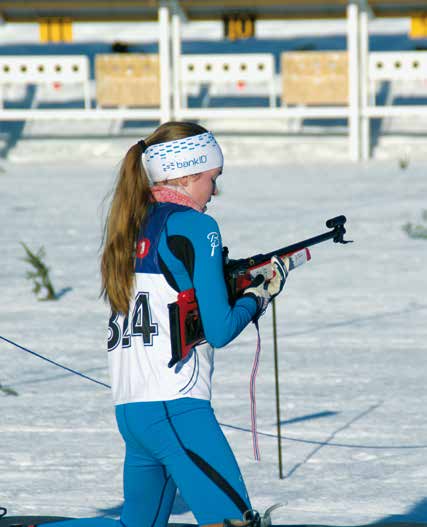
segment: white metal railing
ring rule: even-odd
[[[0,108],[3,107],[4,89],[7,86],[33,84],[38,85],[59,84],[80,84],[82,87],[82,98],[84,102],[84,107],[90,109],[90,89],[89,84],[90,76],[89,61],[87,57],[82,55],[50,56],[3,56],[0,57]]]

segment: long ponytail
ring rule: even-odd
[[[127,313],[129,302],[133,287],[135,244],[141,223],[146,216],[150,204],[153,200],[149,181],[141,161],[142,148],[139,144],[135,144],[129,149],[122,162],[115,190],[104,229],[104,247],[101,262],[102,296],[110,302],[112,310],[116,312]]]
[[[150,186],[150,182],[142,163],[143,146],[138,142],[128,150],[122,162],[112,200],[104,227],[103,246],[101,261],[101,296],[110,303],[112,311],[127,314],[134,285],[134,272],[136,243],[140,228],[154,200]],[[158,127],[144,142],[148,146],[204,133],[206,129],[194,123],[180,122],[169,122]]]

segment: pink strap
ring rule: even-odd
[[[258,462],[260,459],[260,454],[258,442],[257,426],[256,421],[256,399],[255,388],[256,376],[258,371],[260,355],[261,347],[260,331],[259,330],[258,321],[254,322],[257,332],[257,347],[254,359],[250,380],[250,389],[251,411],[251,426],[252,436],[254,455],[254,459]]]

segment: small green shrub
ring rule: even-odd
[[[427,225],[416,224],[416,225],[408,222],[401,228],[407,233],[410,238],[417,239],[427,239]],[[423,210],[421,217],[424,222],[427,222],[427,210]]]
[[[21,244],[25,250],[26,256],[23,260],[32,266],[33,270],[27,271],[26,278],[33,281],[33,291],[36,296],[40,294],[45,294],[44,298],[39,298],[39,300],[57,300],[57,295],[52,284],[49,274],[49,269],[43,261],[45,257],[45,251],[42,246],[36,253],[32,252],[25,243],[21,242]]]
[[[409,157],[405,156],[401,158],[399,158],[398,163],[401,170],[405,170],[409,165]]]
[[[18,396],[18,394],[14,389],[7,387],[4,386],[0,384],[0,392],[6,395]]]

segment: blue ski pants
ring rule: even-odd
[[[209,401],[189,398],[163,402],[135,402],[116,406],[116,416],[119,429],[126,445],[124,468],[124,503],[120,521],[103,518],[82,519],[46,524],[52,527],[166,527],[171,512],[177,488],[200,525],[223,522],[224,518],[241,519],[245,511],[252,508],[237,462],[217,421]]]

